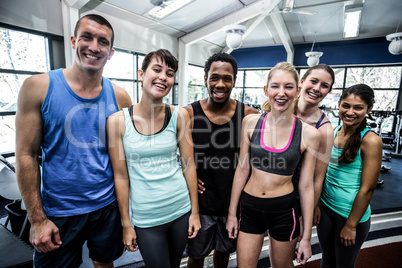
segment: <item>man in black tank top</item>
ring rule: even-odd
[[[189,256],[188,267],[203,267],[204,258],[214,249],[214,267],[227,267],[230,253],[235,251],[236,241],[229,238],[226,229],[226,223],[234,174],[237,165],[240,149],[241,127],[242,120],[245,115],[259,112],[255,109],[247,106],[242,103],[230,98],[231,91],[235,84],[237,72],[237,63],[231,55],[224,53],[216,53],[206,61],[204,69],[205,73],[204,80],[208,90],[209,97],[185,107],[192,119],[194,151],[194,158],[197,171],[199,195],[199,206],[200,218],[202,227],[196,238],[189,240],[188,245],[188,252]]]

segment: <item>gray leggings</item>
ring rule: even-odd
[[[177,219],[165,224],[148,228],[144,228],[134,227],[137,235],[139,249],[147,268],[179,268],[183,252],[188,240],[188,228],[190,211]]]
[[[369,232],[370,226],[370,218],[365,222],[357,224],[356,231],[355,245],[349,246],[344,246],[340,241],[340,233],[346,222],[346,218],[344,218],[330,209],[321,202],[320,203],[321,216],[320,223],[317,228],[317,232],[322,252],[321,268],[354,268],[359,251]]]

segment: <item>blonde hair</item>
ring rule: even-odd
[[[286,71],[290,73],[292,75],[295,80],[296,84],[296,88],[298,88],[298,85],[299,77],[298,73],[293,65],[287,62],[279,62],[271,69],[268,75],[267,84],[267,88],[273,75],[276,71]],[[271,111],[271,106],[268,98],[262,105],[261,107],[263,111],[267,112]]]

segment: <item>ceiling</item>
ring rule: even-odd
[[[293,12],[287,13],[280,12],[289,0],[195,0],[181,9],[160,20],[154,19],[147,13],[155,6],[151,3],[159,0],[92,0],[87,2],[86,6],[100,11],[132,22],[165,34],[179,38],[187,44],[199,44],[213,50],[230,50],[226,45],[223,27],[230,24],[236,23],[243,24],[249,28],[243,38],[242,48],[284,45],[286,47],[304,43],[336,41],[343,40],[344,4],[363,3],[360,31],[358,39],[365,38],[382,37],[395,32],[402,19],[402,0],[355,0],[351,1],[333,0],[294,0]],[[297,13],[301,10],[315,12],[314,16]],[[402,31],[401,24],[398,31]]]

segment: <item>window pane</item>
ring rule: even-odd
[[[335,74],[335,82],[333,86],[333,88],[337,88],[342,89],[344,85],[344,82],[345,68],[333,68],[333,70]]]
[[[244,71],[238,71],[237,75],[236,80],[235,86],[239,87],[243,87],[244,75]]]
[[[145,56],[140,55],[136,56],[138,57],[138,68],[136,69],[141,69],[143,61],[145,57]]]
[[[45,44],[45,38],[42,36],[1,28],[0,29],[0,68],[5,69],[29,71],[46,72],[48,69]]]
[[[267,81],[267,75],[269,71],[267,70],[256,70],[254,71],[246,71],[245,74],[245,86],[248,87],[258,87],[263,88]]]
[[[374,90],[375,96],[375,102],[373,110],[386,110],[390,111],[396,108],[397,101],[398,95],[398,90]]]
[[[202,99],[205,98],[206,94],[205,96],[204,91],[205,87],[201,86],[188,86],[188,103],[192,103],[194,102]]]
[[[8,74],[9,73],[0,73],[0,111],[16,111],[16,107],[18,94],[19,90],[23,83],[26,78],[31,75]]]
[[[254,105],[252,106],[258,105],[262,105],[262,104],[267,98],[264,93],[263,88],[245,88],[244,97],[244,103],[248,105]]]
[[[368,85],[373,88],[399,88],[400,84],[402,71],[402,67],[366,67],[364,68],[348,68],[346,82],[346,87],[349,87],[353,85],[363,83]]]
[[[188,72],[190,79],[188,84],[197,85],[203,86],[204,84],[204,69],[201,67],[189,65],[188,68]]]
[[[15,116],[0,116],[0,153],[11,152],[15,152]]]
[[[135,85],[134,84],[136,83],[129,81],[123,81],[115,80],[111,79],[112,82],[118,86],[121,87],[126,90],[128,94],[129,94],[133,104],[134,102],[135,104],[135,93],[134,89]]]
[[[133,62],[134,54],[119,51],[115,51],[114,55],[112,57],[107,63],[105,66],[103,74],[104,76],[109,78],[126,79],[133,79],[134,67]]]
[[[320,106],[331,107],[329,108],[337,109],[338,107],[338,102],[342,93],[342,90],[333,89],[325,98],[321,101]]]
[[[233,87],[231,94],[231,98],[239,101],[243,101],[243,88],[241,87],[235,87],[234,89]]]

